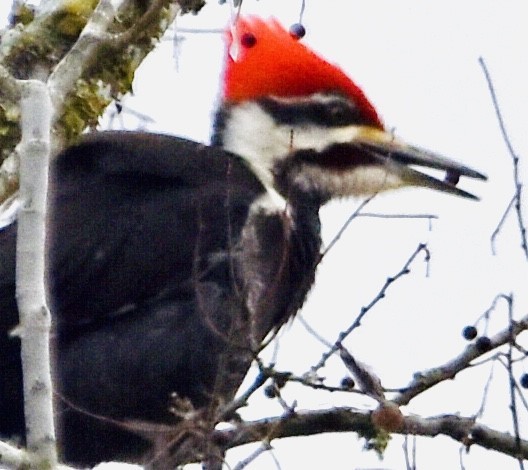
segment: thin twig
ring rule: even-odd
[[[330,392],[340,392],[353,393],[361,395],[366,395],[361,390],[340,386],[330,386],[323,383],[325,379],[324,377],[319,377],[312,375],[305,374],[302,376],[297,376],[290,372],[279,371],[274,368],[274,363],[266,367],[262,362],[257,359],[257,363],[261,372],[265,377],[274,379],[278,381],[295,382],[316,390],[322,390]]]
[[[425,219],[427,220],[436,219],[440,218],[436,215],[432,214],[391,214],[373,213],[369,213],[365,212],[357,214],[357,217],[381,218],[386,219]]]
[[[491,251],[494,256],[497,254],[495,246],[496,242],[496,238],[497,238],[504,224],[506,219],[514,204],[517,198],[517,194],[514,194],[511,199],[503,213],[492,234],[490,238],[491,242]]]
[[[416,470],[416,436],[412,436],[412,443],[411,458],[409,455],[409,443],[408,443],[410,436],[406,435],[405,434],[403,446],[404,455],[406,466],[406,470]]]
[[[492,363],[488,377],[488,378],[484,387],[481,403],[479,407],[479,408],[475,414],[475,418],[479,418],[483,415],[485,407],[487,400],[487,398],[494,373],[494,366],[496,359]]]
[[[487,331],[490,317],[497,307],[497,304],[502,300],[508,302],[509,297],[502,293],[498,293],[494,298],[491,304],[476,320],[475,325],[479,323],[481,320],[485,319],[485,325],[484,330],[481,334],[481,336],[487,334]]]
[[[265,452],[270,451],[272,448],[269,442],[263,441],[259,447],[247,457],[240,461],[234,466],[232,470],[242,470],[248,466],[251,463],[258,457]]]
[[[517,392],[517,396],[520,400],[522,403],[525,410],[526,411],[528,411],[528,402],[524,396],[523,391],[522,391],[516,381],[514,384],[516,392]]]
[[[302,0],[301,5],[301,7],[299,17],[299,23],[301,24],[303,23],[303,19],[306,5],[305,0]]]
[[[384,284],[378,293],[370,303],[362,308],[359,314],[351,325],[345,330],[340,333],[336,341],[328,351],[324,353],[318,363],[311,367],[310,374],[314,373],[325,365],[326,361],[336,352],[340,349],[342,341],[355,329],[359,327],[363,318],[378,302],[384,298],[389,287],[400,278],[410,273],[410,267],[413,262],[420,252],[425,251],[426,255],[426,262],[429,258],[429,251],[426,244],[420,243],[398,273],[391,277],[387,278]]]
[[[331,347],[332,343],[328,341],[319,334],[304,318],[300,312],[296,317],[296,320],[300,322],[301,325],[305,328],[308,333],[312,335],[315,339],[326,347]]]
[[[517,396],[523,405],[523,406],[527,412],[528,410],[528,402],[525,398],[523,394],[523,389],[522,391],[517,383],[518,382],[514,382],[515,389],[517,393]],[[503,366],[506,371],[508,371],[508,365],[507,360],[505,361],[502,360],[502,357],[506,355],[502,354],[501,357],[497,358],[499,363]],[[522,357],[512,361],[512,363],[525,360],[525,357]]]
[[[459,447],[459,458],[460,470],[465,470],[465,467],[463,459],[464,452],[467,452],[467,446],[463,445]]]
[[[372,201],[372,200],[377,194],[377,193],[370,196],[361,202],[361,203],[357,208],[348,218],[338,232],[331,241],[328,245],[323,251],[320,256],[320,262],[333,247],[341,237],[346,230],[350,224],[360,213],[363,208]]]
[[[513,199],[519,227],[521,239],[521,246],[527,260],[528,260],[528,245],[525,226],[522,213],[522,191],[523,185],[521,182],[519,174],[519,157],[516,153],[507,132],[498,101],[491,76],[483,58],[479,56],[479,63],[482,68],[485,77],[499,125],[503,138],[513,162],[513,176],[515,189]],[[502,222],[506,219],[506,215],[513,205],[510,203],[498,227],[501,227]],[[497,230],[492,234],[496,237]],[[492,245],[495,239],[492,238]]]

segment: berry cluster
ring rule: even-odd
[[[476,338],[475,345],[479,352],[483,353],[488,351],[492,349],[492,343],[489,337],[484,335],[477,338],[478,332],[476,326],[465,326],[462,332],[463,337],[470,342]]]
[[[491,350],[493,347],[492,343],[489,337],[485,336],[481,336],[477,338],[478,334],[477,328],[471,325],[463,328],[462,335],[466,340],[471,341],[476,338],[478,339],[475,342],[475,346],[478,350],[478,351],[483,353]],[[528,388],[528,373],[523,373],[520,378],[520,384],[522,388]]]

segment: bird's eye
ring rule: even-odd
[[[348,106],[343,103],[336,103],[327,109],[327,113],[330,121],[335,124],[348,124],[354,120],[354,112],[352,108]]]
[[[337,105],[338,106],[334,106],[328,111],[330,112],[330,116],[334,119],[338,119],[343,117],[344,115],[344,110],[341,106]]]
[[[243,47],[250,48],[254,47],[257,41],[256,37],[251,33],[244,33],[241,37],[240,42]]]

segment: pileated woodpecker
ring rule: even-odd
[[[175,425],[182,419],[174,409],[187,399],[196,411],[231,400],[264,338],[296,314],[312,285],[321,250],[319,208],[333,198],[367,195],[405,186],[427,187],[469,198],[475,197],[457,187],[458,176],[485,179],[482,174],[455,162],[401,142],[385,130],[377,113],[360,89],[341,70],[314,54],[275,21],[241,17],[228,34],[222,99],[216,117],[211,147],[173,136],[136,132],[104,132],[91,134],[60,154],[52,164],[48,236],[49,299],[54,319],[54,345],[57,406],[61,448],[65,461],[89,465],[106,460],[139,460],[160,449],[154,425]],[[0,433],[5,436],[24,435],[19,343],[7,334],[18,322],[14,292],[16,223],[0,233]],[[441,181],[416,170],[420,166],[446,171],[446,178]]]

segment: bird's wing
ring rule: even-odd
[[[16,223],[0,230],[0,436],[7,436],[21,435],[24,431],[24,421],[22,379],[20,363],[19,339],[9,334],[18,323],[18,314],[15,296],[15,263],[16,241]]]
[[[59,324],[78,325],[126,313],[159,297],[187,298],[193,293],[192,278],[209,268],[209,261],[225,252],[243,225],[250,204],[264,189],[240,159],[215,148],[171,136],[128,132],[107,132],[93,135],[62,153],[52,167],[48,240],[49,285],[53,309]]]
[[[14,305],[15,268],[16,242],[16,224],[13,224],[0,230],[0,315],[4,319],[9,306]]]

